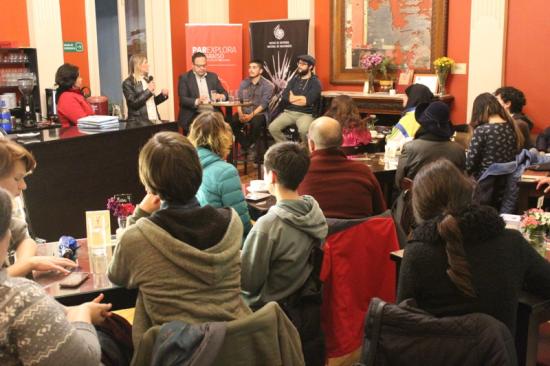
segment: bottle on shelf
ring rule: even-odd
[[[1,126],[4,130],[4,131],[8,133],[11,132],[12,128],[11,121],[11,115],[10,111],[7,107],[4,100],[0,101],[0,114]]]

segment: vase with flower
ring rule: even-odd
[[[446,82],[449,74],[454,64],[454,60],[448,57],[441,57],[436,59],[433,63],[437,77],[439,88],[439,95],[446,95]]]
[[[359,62],[359,66],[366,71],[367,75],[368,88],[366,88],[369,94],[374,92],[375,72],[378,70],[384,59],[384,57],[377,53],[370,53],[361,55]]]
[[[541,209],[531,209],[526,211],[522,217],[520,226],[525,237],[538,253],[544,257],[546,256],[546,249],[545,240],[546,234],[550,228],[550,212],[545,212]]]
[[[107,202],[107,209],[117,218],[118,228],[115,234],[118,240],[126,228],[128,223],[128,217],[134,212],[135,206],[131,202],[131,195],[127,194],[120,194],[109,198]]]

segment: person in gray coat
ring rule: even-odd
[[[401,181],[405,178],[413,179],[417,172],[426,164],[441,158],[447,159],[461,170],[465,170],[465,151],[459,144],[450,140],[453,134],[449,108],[445,103],[438,101],[430,103],[422,103],[416,108],[415,117],[421,126],[415,135],[415,139],[405,144],[402,150],[398,163],[395,180],[396,186],[400,187]]]

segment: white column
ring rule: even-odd
[[[474,99],[480,94],[484,92],[492,92],[502,85],[504,77],[505,51],[508,0],[472,0],[471,9],[470,40],[470,46],[468,84],[468,106],[467,104],[468,122],[470,117]]]
[[[85,8],[86,30],[88,53],[88,61],[90,84],[90,89],[91,95],[101,95],[100,84],[99,62],[97,38],[96,15],[95,0],[85,0]]]
[[[170,9],[170,0],[146,0],[145,4],[146,8],[147,50],[147,57],[152,67],[150,72],[154,77],[157,87],[157,92],[164,88],[169,89],[169,99],[157,107],[162,118],[160,119],[173,121],[175,120],[174,105],[174,100],[172,59]]]
[[[315,38],[314,34],[315,24],[315,0],[288,0],[288,19],[310,19],[309,28],[309,35],[308,54],[315,56]]]
[[[55,80],[55,74],[59,66],[64,63],[62,34],[60,8],[59,0],[27,0],[27,11],[29,31],[30,45],[37,50],[39,82],[40,86],[40,99],[42,114],[45,115],[46,111],[45,93],[44,89],[53,87]]]
[[[189,23],[229,23],[229,0],[189,0],[188,5]],[[257,4],[261,7],[261,2]]]

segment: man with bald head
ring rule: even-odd
[[[368,166],[361,162],[349,160],[340,148],[342,141],[342,129],[340,123],[332,118],[323,116],[315,120],[310,126],[308,133],[308,146],[311,153],[311,163],[307,174],[298,189],[299,193],[313,196],[317,200],[326,218],[339,218],[348,219],[361,218],[379,214],[386,210],[386,206],[380,186],[376,178]]]

